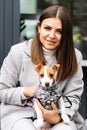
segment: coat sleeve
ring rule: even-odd
[[[17,51],[16,53],[15,51],[14,47],[11,47],[11,49],[7,56],[4,60],[0,71],[0,102],[10,104],[16,105],[20,105],[22,106],[26,104],[27,103],[27,99],[24,99],[24,101],[22,95],[24,87],[18,86],[18,80],[21,66],[22,62],[22,55],[19,55]],[[15,53],[16,54],[16,58],[15,55]],[[18,64],[15,63],[18,62]]]
[[[82,58],[82,56],[80,52],[78,50],[79,55],[77,55],[78,63],[78,70],[76,74],[75,74],[70,78],[69,79],[65,87],[64,92],[64,96],[68,97],[68,98],[72,105],[70,105],[70,104],[66,98],[64,99],[65,101],[65,105],[67,114],[72,118],[73,118],[74,114],[78,111],[81,100],[81,96],[83,92],[84,89],[83,88],[84,84],[83,79],[83,73],[81,64]]]

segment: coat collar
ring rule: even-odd
[[[24,49],[24,53],[28,55],[30,57],[31,57],[31,53],[30,53],[32,41],[32,38],[31,40],[25,41],[24,44],[26,45]]]

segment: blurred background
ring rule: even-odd
[[[54,5],[61,5],[68,9],[71,15],[72,20],[73,24],[73,35],[74,43],[75,47],[79,49],[82,53],[83,57],[82,65],[84,76],[83,81],[84,79],[84,92],[82,96],[82,100],[80,110],[79,110],[82,115],[85,118],[83,119],[87,119],[87,110],[86,112],[87,106],[87,0],[0,0],[0,66],[2,65],[4,57],[8,54],[9,51],[11,46],[25,40],[27,40],[31,38],[35,35],[36,29],[36,25],[38,21],[39,16],[43,10],[49,6]]]

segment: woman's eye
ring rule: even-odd
[[[43,27],[47,30],[50,30],[52,28],[48,27]]]
[[[62,34],[62,29],[58,29],[57,32],[61,34]]]

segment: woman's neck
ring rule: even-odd
[[[45,49],[47,48],[42,47],[44,56],[46,60],[48,65],[53,65],[51,64],[57,63],[56,58],[56,50],[58,49],[50,50]]]
[[[49,50],[43,47],[42,47],[44,54],[49,55],[55,55],[56,54],[56,50],[58,49]]]

